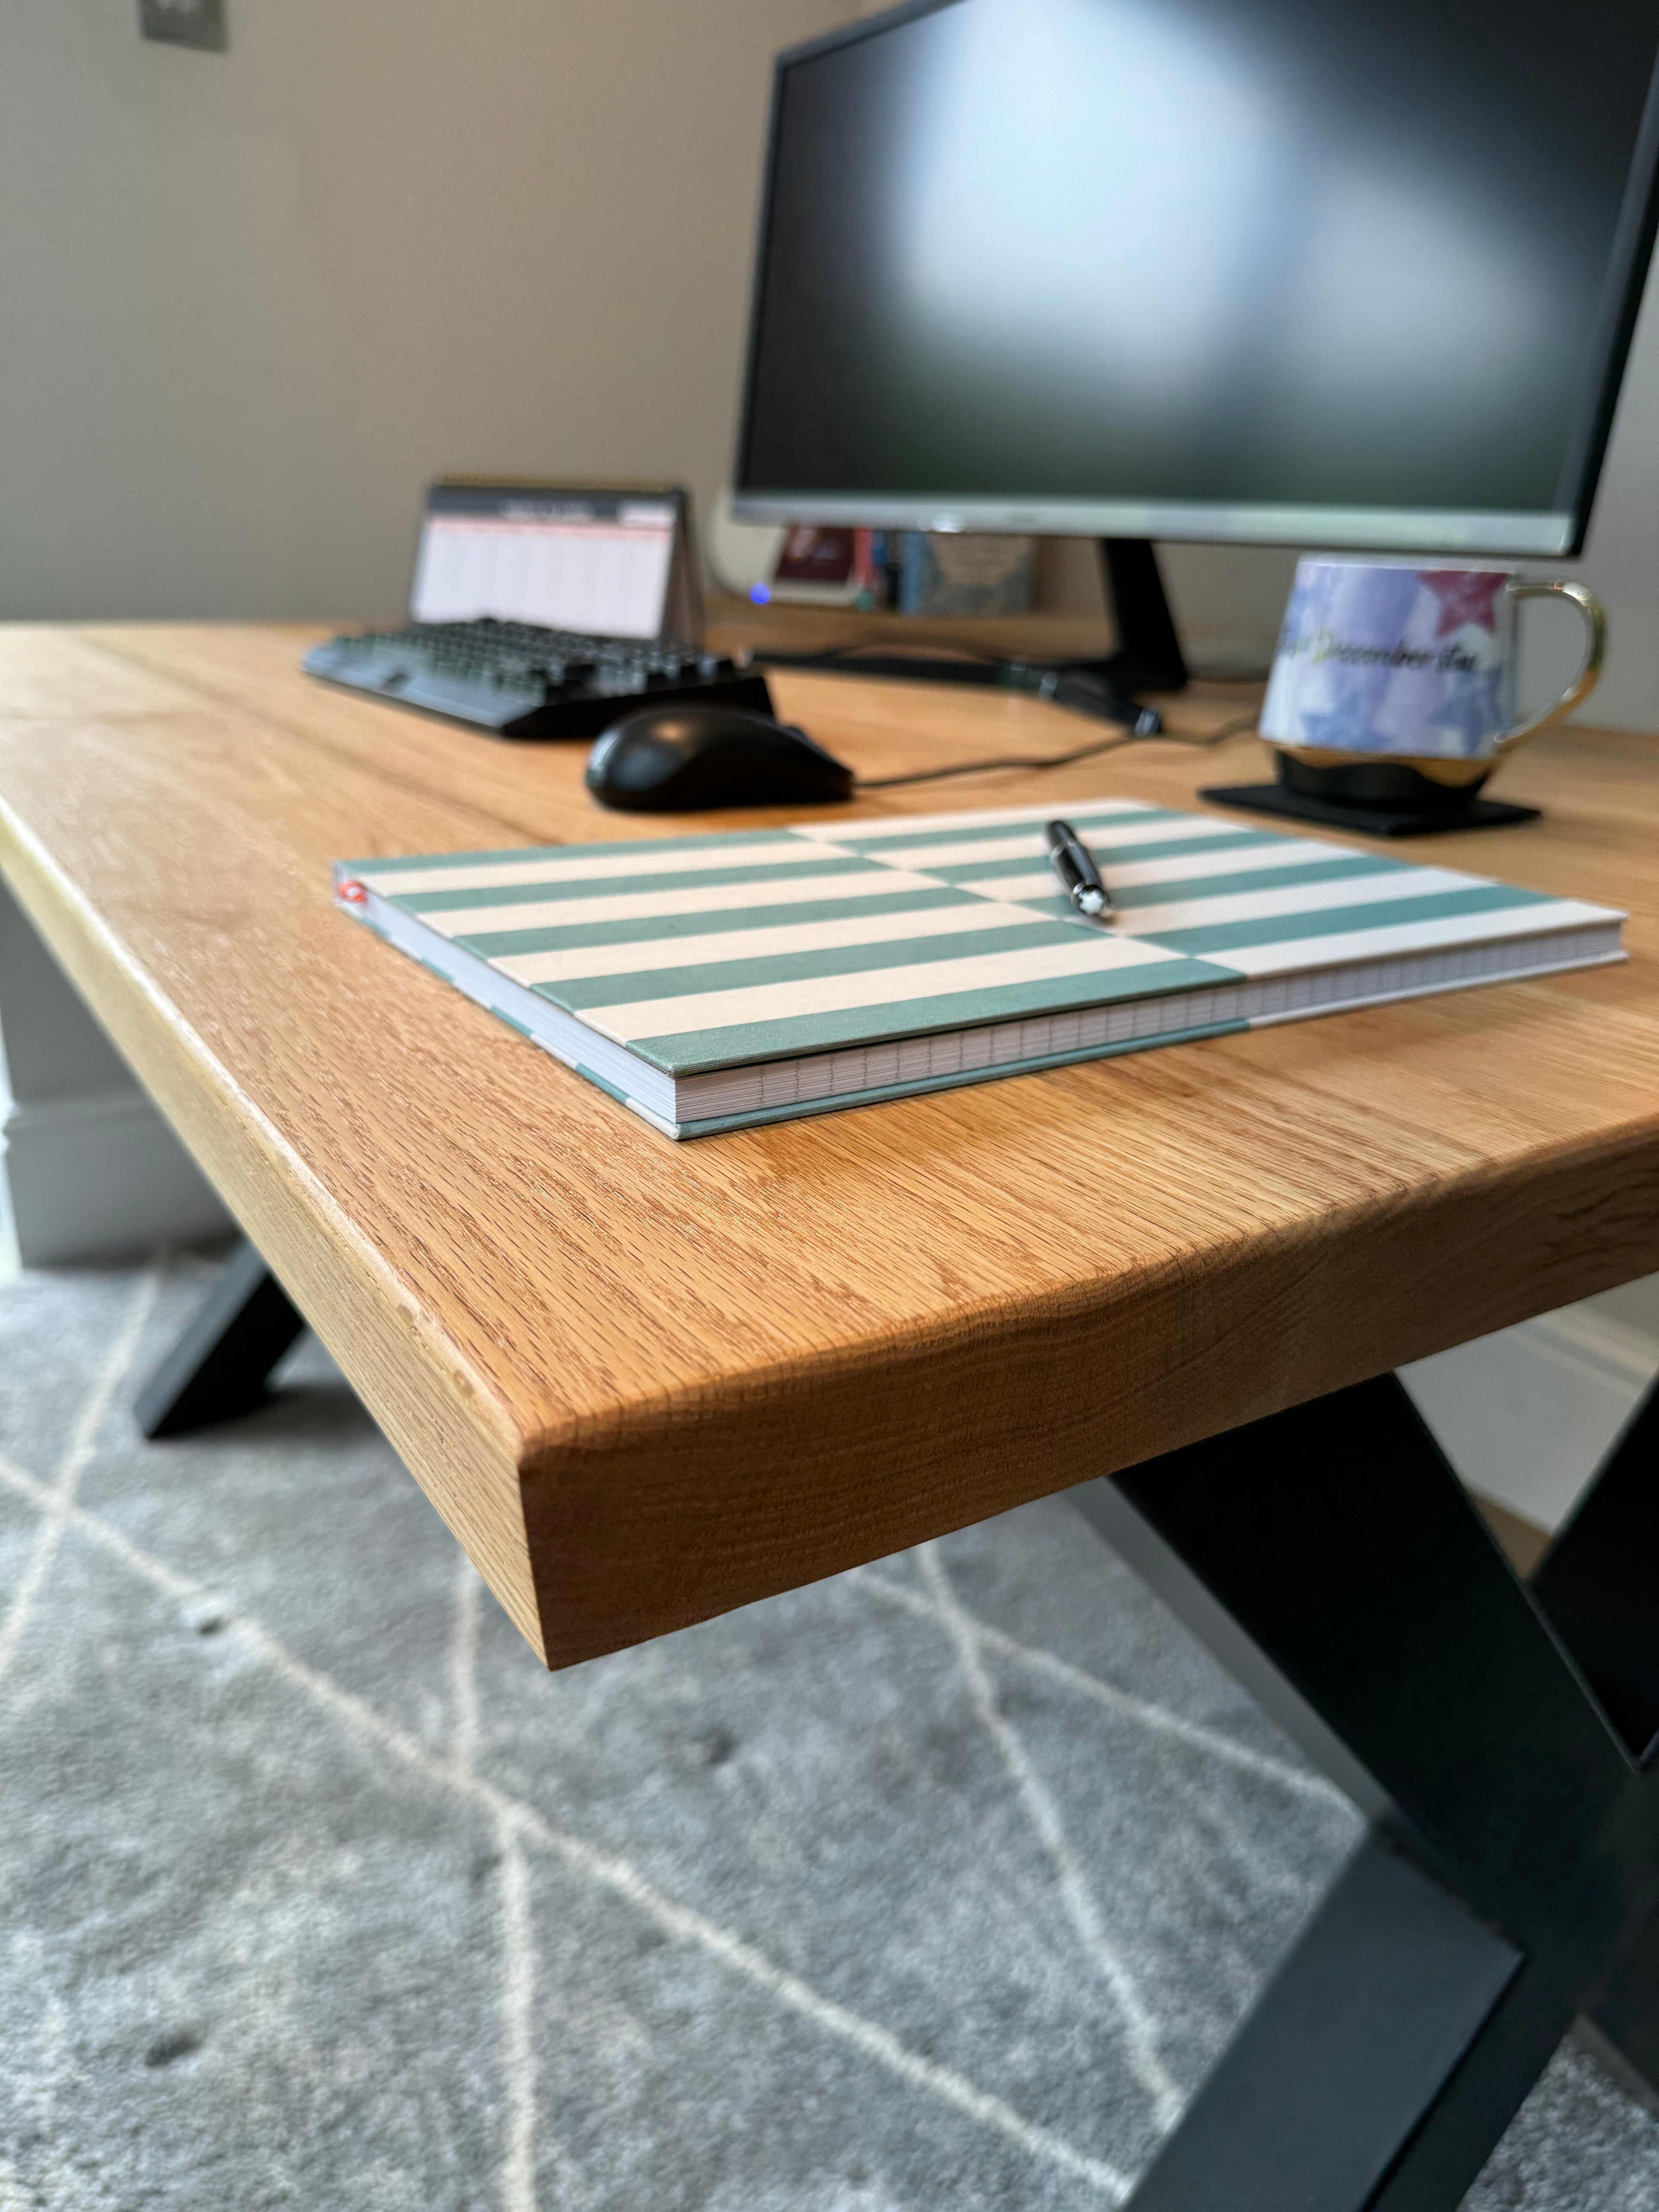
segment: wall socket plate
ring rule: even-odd
[[[142,37],[209,51],[225,52],[228,42],[226,0],[138,0]]]

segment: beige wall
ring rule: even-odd
[[[0,616],[386,613],[404,599],[420,486],[442,470],[686,477],[706,499],[726,477],[771,52],[859,12],[851,0],[228,0],[232,51],[223,58],[139,41],[135,0],[0,0]]]
[[[384,615],[402,603],[420,485],[442,470],[684,477],[708,506],[727,471],[770,52],[861,10],[854,0],[229,0],[233,51],[223,58],[138,42],[134,0],[0,0],[0,615]],[[1609,599],[1614,619],[1608,674],[1589,717],[1659,726],[1659,309],[1645,313],[1583,574]],[[1284,553],[1172,548],[1166,566],[1198,659],[1249,661],[1270,651],[1292,562]],[[1573,651],[1570,622],[1549,634],[1547,611],[1532,657],[1535,690]],[[1093,573],[1082,549],[1056,564],[1064,597],[1088,599]]]
[[[1626,374],[1585,555],[1577,564],[1560,564],[1550,573],[1577,574],[1606,601],[1612,619],[1606,677],[1578,719],[1619,726],[1659,729],[1659,280],[1650,278]]]

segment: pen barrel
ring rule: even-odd
[[[1073,845],[1060,844],[1051,848],[1051,861],[1055,872],[1068,894],[1090,887],[1093,872],[1085,865],[1082,856]]]
[[[1045,834],[1052,866],[1073,904],[1084,913],[1095,914],[1105,909],[1109,903],[1104,886],[1091,856],[1067,824],[1056,822],[1046,824]]]

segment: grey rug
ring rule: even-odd
[[[198,1259],[141,1272],[25,1276],[0,1289],[0,2211],[532,2212],[1080,2212],[1116,2202],[1225,2039],[1356,1836],[1353,1816],[1060,1501],[1030,1508],[915,1553],[555,1678],[539,1670],[318,1347],[301,1346],[272,1409],[210,1437],[145,1447],[127,1411],[133,1383],[189,1312],[208,1269]],[[1651,2212],[1659,2206],[1659,2126],[1570,2046],[1526,2107],[1469,2202],[1489,2212]]]

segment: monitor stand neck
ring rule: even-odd
[[[1188,673],[1164,589],[1154,546],[1149,540],[1104,538],[1098,541],[1108,612],[1114,619],[1118,642],[1113,653],[1103,658],[1066,663],[1066,675],[1098,684],[1115,717],[1133,725],[1141,708],[1139,696],[1143,691],[1176,692],[1186,688]]]

